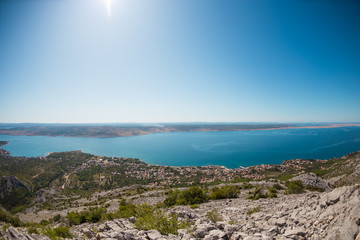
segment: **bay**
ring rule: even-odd
[[[219,165],[233,168],[264,164],[280,164],[285,160],[298,158],[313,159],[328,159],[342,156],[351,152],[360,150],[360,127],[341,127],[343,128],[311,129],[288,129],[227,132],[194,132],[160,133],[138,136],[107,138],[97,138],[30,136],[18,136],[0,135],[0,141],[9,141],[9,144],[2,146],[3,149],[10,151],[12,156],[25,156],[29,157],[44,156],[50,152],[80,150],[84,152],[102,156],[138,158],[147,163],[160,165],[185,166]]]

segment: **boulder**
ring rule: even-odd
[[[276,225],[280,227],[282,227],[286,226],[286,219],[284,218],[280,218],[276,220]]]
[[[296,228],[286,230],[284,234],[285,237],[292,239],[303,239],[305,237],[306,233],[305,229],[302,227],[294,227]]]
[[[216,230],[218,229],[214,230],[211,230],[207,236],[205,236],[204,240],[212,240],[227,239],[227,234],[224,232],[220,230]]]
[[[23,234],[13,227],[9,227],[6,232],[6,236],[7,234],[8,239],[13,240],[11,239],[18,240],[33,240],[33,238],[31,236]]]
[[[209,231],[216,229],[213,225],[207,224],[200,224],[202,225],[198,225],[196,231],[195,229],[194,235],[199,238],[204,238],[207,234],[208,236]]]
[[[84,228],[81,230],[84,235],[89,238],[91,238],[95,236],[96,235],[95,232],[94,233],[91,229],[84,227],[86,228]]]
[[[162,239],[163,237],[159,231],[157,230],[149,230],[151,231],[147,231],[146,233],[149,239],[152,240],[158,239]]]

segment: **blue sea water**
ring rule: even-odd
[[[159,133],[139,136],[108,138],[53,137],[39,136],[16,136],[0,135],[0,140],[10,141],[8,145],[3,145],[4,149],[10,151],[12,156],[43,156],[50,152],[77,150],[101,156],[110,156],[138,158],[147,163],[162,165],[181,166],[221,165],[230,168],[263,164],[279,164],[285,160],[298,158],[317,159],[328,159],[342,156],[351,152],[360,150],[360,127],[344,127],[342,128],[316,129],[289,129],[224,132],[191,132],[169,133]]]

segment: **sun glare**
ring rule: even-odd
[[[107,9],[107,13],[108,17],[111,17],[111,4],[112,0],[104,0],[106,1]]]

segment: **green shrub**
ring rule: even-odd
[[[273,188],[277,189],[275,190],[280,190],[285,189],[279,184],[277,183],[273,185]]]
[[[264,194],[262,189],[258,187],[257,187],[253,190],[255,191],[249,191],[248,197],[246,198],[253,200],[257,200],[261,198],[266,198],[269,196],[266,194]]]
[[[61,216],[62,215],[58,214],[53,217],[53,221],[56,222],[60,221],[61,217]]]
[[[269,198],[277,198],[277,194],[273,192],[271,192],[270,191]]]
[[[271,187],[267,189],[270,191],[268,192],[273,193],[277,193],[277,189],[273,187]]]
[[[306,184],[305,189],[312,191],[324,192],[326,190],[324,188],[318,187],[311,185],[307,185]]]
[[[10,223],[12,226],[17,227],[21,226],[22,224],[22,223],[18,217],[12,216],[12,215],[7,213],[0,208],[0,221],[7,223]]]
[[[186,190],[180,191],[178,189],[174,190],[175,191],[171,190],[167,193],[168,197],[164,200],[164,204],[167,206],[180,205],[187,205],[198,204],[203,203],[207,201],[206,190],[204,189],[200,189],[200,188],[196,186],[197,187],[190,187],[190,188]]]
[[[251,209],[250,208],[247,212],[248,215],[250,215],[254,213],[259,212],[261,208],[259,207],[261,206],[256,206],[258,207],[255,207]]]
[[[185,200],[186,204],[198,204],[206,202],[207,200],[206,192],[201,189],[198,187],[190,187],[190,189],[182,191],[180,195],[180,198]]]
[[[233,185],[224,185],[219,188],[217,187],[212,188],[210,192],[209,198],[214,200],[221,199],[236,198],[240,191],[239,186]]]
[[[268,189],[270,193],[269,196],[271,198],[277,198],[277,192],[276,188],[272,187],[271,187],[269,188]]]
[[[289,194],[299,194],[304,192],[304,187],[303,183],[299,180],[295,180],[293,181],[287,181],[285,184],[287,188],[286,193]]]
[[[66,217],[69,221],[70,226],[74,225],[78,225],[86,222],[95,223],[99,222],[105,219],[106,219],[107,215],[106,213],[106,209],[102,208],[96,208],[91,208],[87,211],[75,212],[69,212]]]
[[[171,234],[175,234],[176,236],[178,229],[178,225],[177,216],[173,214],[169,216],[166,216],[161,210],[157,210],[155,211],[147,212],[138,217],[137,221],[135,223],[135,227],[142,230],[147,230],[156,229],[161,233],[165,235]]]
[[[215,209],[212,210],[206,213],[207,217],[207,219],[208,219],[213,222],[215,223],[219,221],[222,221],[223,219],[219,212]]]
[[[231,225],[237,224],[237,221],[235,220],[230,220],[228,223]]]
[[[69,228],[65,226],[59,226],[59,227],[52,229],[49,227],[44,228],[43,232],[42,233],[47,236],[52,240],[58,240],[62,238],[73,238],[73,236],[70,232]]]
[[[70,232],[69,227],[64,226],[60,226],[54,229],[55,231],[56,236],[58,236],[64,238],[72,238],[73,236]]]
[[[2,228],[2,229],[5,233],[6,231],[11,225],[7,223],[3,225]]]
[[[163,210],[159,209],[158,210],[158,206],[152,206],[148,204],[135,205],[127,202],[125,200],[121,200],[119,208],[118,217],[124,218],[128,218],[133,216],[137,218],[136,222],[134,223],[136,228],[142,230],[147,230],[156,229],[161,233],[165,235],[170,234],[177,234],[178,229],[187,228],[190,226],[190,223],[183,221],[177,221],[178,216],[174,214],[166,215]]]
[[[254,187],[252,184],[248,183],[243,183],[241,187],[243,189],[250,189]]]
[[[44,227],[45,226],[49,224],[49,221],[45,219],[43,219],[40,221],[40,225]]]
[[[198,204],[194,204],[190,206],[191,209],[195,209],[200,207],[199,206]]]
[[[127,203],[125,199],[121,199],[119,205],[118,217],[121,218],[128,218],[136,215],[135,208],[136,210],[136,206],[134,204],[128,203]]]
[[[38,229],[36,227],[32,226],[28,227],[27,230],[28,234],[39,234]]]

